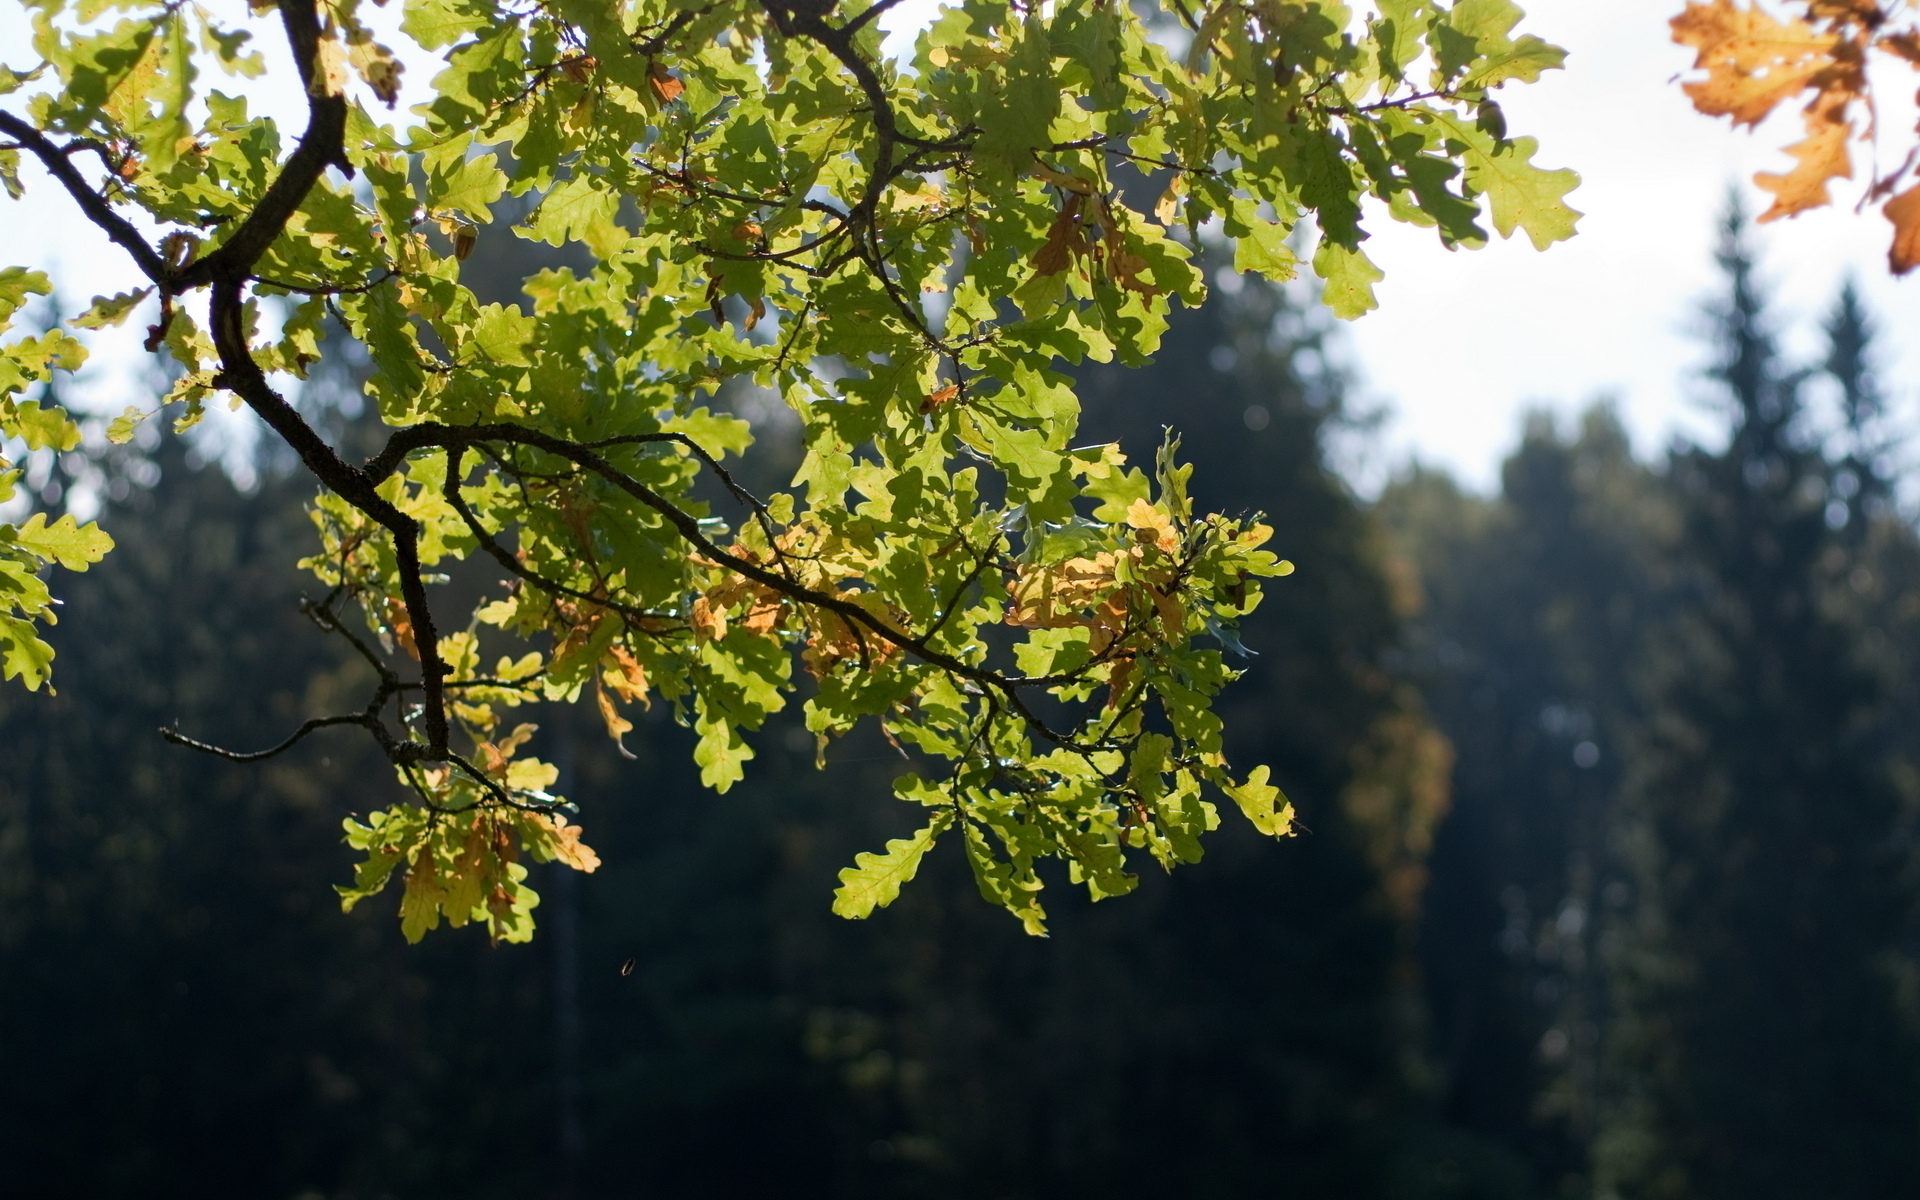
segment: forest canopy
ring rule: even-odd
[[[1207,287],[1191,259],[1204,229],[1231,245],[1235,269],[1290,279],[1302,223],[1318,231],[1312,262],[1335,312],[1352,317],[1373,305],[1362,200],[1464,247],[1522,230],[1541,248],[1573,232],[1572,173],[1533,166],[1534,140],[1509,134],[1494,92],[1561,64],[1563,51],[1514,28],[1521,12],[1506,2],[1392,3],[1377,17],[1290,3],[1159,11],[1087,0],[1038,9],[983,1],[944,10],[902,62],[881,55],[877,18],[892,5],[412,2],[399,23],[420,57],[384,45],[357,4],[285,0],[273,27],[191,6],[34,5],[34,62],[6,73],[5,182],[17,194],[29,159],[133,260],[134,287],[98,298],[74,325],[95,329],[155,310],[146,345],[172,362],[172,389],[113,422],[121,440],[147,419],[190,425],[219,398],[251,408],[317,480],[314,623],[356,645],[380,681],[360,711],[310,718],[283,745],[328,725],[360,726],[381,745],[412,797],[348,826],[365,859],[345,902],[377,893],[403,868],[405,932],[483,920],[497,937],[526,938],[533,900],[520,857],[596,865],[515,711],[533,700],[591,700],[617,740],[634,705],[664,703],[697,731],[702,781],[722,791],[741,777],[751,734],[807,680],[806,726],[825,747],[869,717],[910,762],[895,791],[926,810],[924,828],[844,872],[835,908],[857,918],[888,902],[941,834],[962,840],[984,894],[1042,932],[1036,859],[1058,855],[1096,897],[1131,890],[1130,849],[1169,865],[1198,858],[1218,790],[1265,833],[1286,833],[1291,810],[1262,767],[1230,769],[1210,700],[1234,674],[1225,656],[1264,579],[1287,573],[1261,520],[1196,513],[1174,438],[1143,469],[1109,446],[1076,447],[1071,364],[1150,357],[1174,302],[1201,304]],[[82,568],[111,545],[104,530],[33,518],[6,533],[6,672],[35,687],[49,676],[43,563]],[[346,339],[363,346],[385,442],[357,463],[323,438],[291,399],[296,382]],[[787,491],[750,495],[724,465],[752,436],[712,401],[726,384],[770,389],[800,417],[806,454]],[[57,330],[7,343],[5,433],[33,447],[71,445],[76,425],[25,392],[86,353],[72,334]],[[283,40],[306,91],[307,123],[290,147],[245,94],[268,67],[255,38]],[[572,255],[525,280],[519,303],[482,303],[461,273],[516,236]],[[488,562],[501,582],[466,614],[436,584],[469,557]],[[412,123],[394,122],[399,78],[430,51],[443,63]],[[3,278],[9,312],[49,281],[16,268]],[[530,206],[510,231],[494,215],[515,196]]]

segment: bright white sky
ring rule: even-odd
[[[1576,238],[1538,254],[1523,237],[1474,252],[1447,253],[1428,232],[1378,222],[1369,253],[1387,271],[1379,310],[1347,328],[1350,354],[1369,400],[1387,405],[1393,414],[1381,434],[1364,445],[1355,471],[1364,485],[1412,454],[1488,488],[1527,408],[1543,405],[1570,412],[1598,396],[1614,396],[1642,452],[1657,452],[1676,429],[1712,430],[1693,380],[1702,356],[1690,335],[1699,303],[1717,284],[1711,257],[1713,230],[1730,182],[1739,181],[1751,200],[1763,199],[1746,181],[1756,169],[1780,169],[1780,147],[1795,139],[1797,118],[1787,114],[1750,136],[1695,114],[1670,79],[1690,64],[1690,52],[1668,43],[1666,23],[1680,0],[1532,0],[1524,28],[1570,49],[1569,67],[1533,86],[1511,86],[1503,97],[1511,131],[1539,137],[1541,165],[1575,167],[1585,180],[1569,201],[1585,213]],[[1876,214],[1854,215],[1849,206],[1812,213],[1762,230],[1765,275],[1776,284],[1790,345],[1804,355],[1816,349],[1808,333],[1849,271],[1858,278],[1881,325],[1883,376],[1908,422],[1920,411],[1920,279],[1894,281],[1885,270],[1888,224]],[[0,219],[0,262],[51,269],[73,304],[136,284],[130,264],[78,218],[44,178],[29,174],[30,196]],[[110,411],[134,401],[126,371],[102,369],[94,378],[95,403]],[[0,59],[27,40],[21,9],[0,3]],[[904,33],[930,18],[936,0],[907,0],[888,24]],[[417,52],[404,55],[411,85],[401,107],[419,98],[433,65]],[[101,346],[103,360],[125,363],[141,319],[134,317],[119,347]],[[1908,114],[1882,114],[1897,137],[1911,124]],[[1912,80],[1892,79],[1882,95],[1904,95]]]

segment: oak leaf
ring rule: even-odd
[[[1920,186],[1916,186],[1892,198],[1883,208],[1883,212],[1896,229],[1890,251],[1890,267],[1895,275],[1904,275],[1920,264]]]
[[[1006,624],[1028,628],[1064,628],[1092,624],[1085,611],[1102,603],[1121,589],[1115,578],[1115,558],[1111,553],[1103,552],[1091,558],[1077,557],[1058,564],[1020,567],[1009,596],[1011,603],[1004,618]]]
[[[1904,30],[1883,37],[1875,44],[1880,48],[1884,49],[1907,61],[1912,66],[1920,69],[1920,31]]]
[[[621,699],[630,702],[638,701],[645,705],[650,704],[648,680],[644,668],[625,646],[615,645],[607,653],[617,668],[607,670],[604,674],[606,685],[615,691]]]
[[[414,634],[411,616],[403,602],[396,598],[389,597],[386,603],[388,623],[396,643],[417,661],[421,657]]]
[[[668,68],[657,60],[648,66],[648,80],[651,91],[661,104],[668,104],[681,96],[685,90],[685,85],[681,80],[673,76]]]
[[[362,32],[350,37],[349,59],[355,69],[379,99],[390,109],[395,108],[400,92],[400,80],[404,67],[394,56],[390,48],[373,40]]]
[[[584,873],[593,873],[602,863],[595,851],[581,841],[583,830],[581,826],[567,823],[564,817],[556,813],[547,815],[544,819],[551,822],[553,829],[553,841],[550,849],[556,860]]]
[[[1713,0],[1712,4],[1692,2],[1671,23],[1673,41],[1697,49],[1696,67],[1708,71],[1708,78],[1682,85],[1698,111],[1711,116],[1730,116],[1736,124],[1757,125],[1782,101],[1802,90],[1835,64],[1834,51],[1842,40],[1837,34],[1818,31],[1800,19],[1782,23],[1758,7],[1741,9],[1729,0]]]
[[[956,398],[960,390],[958,384],[947,384],[928,395],[919,407],[922,414],[929,414],[939,409]]]
[[[634,757],[624,745],[623,736],[634,728],[633,724],[621,714],[609,689],[604,682],[596,690],[597,706],[609,737],[625,758]]]
[[[1775,194],[1774,204],[1758,218],[1762,224],[1831,203],[1826,184],[1834,178],[1852,178],[1853,170],[1848,144],[1853,130],[1846,113],[1854,96],[1838,90],[1822,92],[1806,110],[1805,119],[1808,137],[1786,149],[1799,162],[1785,175],[1764,172],[1756,173],[1755,182],[1760,189]]]
[[[1043,276],[1056,274],[1066,269],[1076,254],[1083,254],[1089,249],[1083,226],[1086,197],[1075,192],[1049,227],[1044,243],[1034,256],[1033,263],[1037,274]]]
[[[1179,544],[1172,516],[1156,508],[1144,498],[1137,498],[1131,504],[1126,515],[1127,523],[1135,530],[1142,541],[1156,545],[1162,552],[1173,553]]]
[[[331,37],[323,37],[318,42],[309,88],[312,95],[319,97],[341,96],[344,92],[348,76],[348,51],[346,46]]]

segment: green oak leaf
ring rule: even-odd
[[[841,870],[832,908],[835,914],[848,919],[867,919],[876,908],[888,906],[898,895],[903,885],[914,878],[921,860],[941,833],[952,824],[952,810],[943,810],[936,813],[929,823],[910,837],[889,840],[884,854],[863,852],[856,855],[855,865]]]
[[[120,326],[134,309],[154,291],[153,287],[146,287],[105,297],[96,297],[88,309],[69,323],[75,326],[88,329],[98,329]]]
[[[67,513],[48,525],[45,513],[35,513],[13,533],[12,542],[44,559],[76,572],[84,572],[92,564],[100,561],[113,546],[113,539],[94,522],[80,527],[73,515]]]

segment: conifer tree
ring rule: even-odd
[[[1637,897],[1617,961],[1612,1110],[1597,1150],[1602,1196],[1699,1200],[1914,1195],[1920,1184],[1920,1077],[1898,1009],[1890,962],[1903,922],[1894,843],[1899,809],[1876,728],[1886,715],[1884,691],[1861,665],[1861,631],[1826,603],[1837,538],[1825,516],[1833,470],[1809,427],[1801,373],[1782,361],[1741,215],[1726,218],[1718,253],[1727,293],[1713,309],[1713,379],[1729,402],[1730,436],[1725,450],[1679,449],[1669,467],[1681,523],[1672,618],[1650,660],[1649,713],[1625,802],[1624,838],[1636,866]]]
[[[1853,280],[1845,282],[1824,328],[1829,342],[1823,370],[1838,387],[1844,441],[1834,477],[1834,497],[1829,506],[1829,524],[1839,524],[1842,520],[1857,535],[1864,533],[1870,520],[1888,515],[1893,498],[1893,482],[1884,468],[1883,457],[1887,451],[1886,400],[1869,361],[1874,332]]]
[[[1657,606],[1651,556],[1667,522],[1653,474],[1636,460],[1614,411],[1597,405],[1569,435],[1545,412],[1529,416],[1520,445],[1504,465],[1500,495],[1481,500],[1436,471],[1418,470],[1395,481],[1380,503],[1404,556],[1417,567],[1422,609],[1413,624],[1412,647],[1436,720],[1458,750],[1451,809],[1435,844],[1432,882],[1423,905],[1420,956],[1448,1117],[1522,1155],[1543,1191],[1584,1192],[1606,1001],[1599,942],[1609,904],[1620,899],[1619,869],[1606,838],[1634,712],[1631,674],[1642,631]]]
[[[1500,1156],[1442,1129],[1421,1092],[1406,902],[1437,807],[1445,750],[1396,678],[1396,621],[1368,517],[1322,459],[1321,435],[1343,419],[1340,379],[1312,368],[1320,333],[1299,306],[1257,282],[1219,306],[1178,316],[1157,370],[1084,375],[1094,435],[1157,446],[1157,408],[1175,392],[1213,505],[1295,513],[1277,536],[1302,572],[1248,627],[1244,700],[1230,714],[1241,748],[1267,756],[1301,808],[1307,832],[1279,843],[1226,833],[1211,874],[1146,872],[1137,903],[1062,904],[1052,940],[1037,942],[981,904],[958,846],[936,847],[902,902],[859,925],[838,920],[817,899],[851,852],[902,833],[901,813],[847,801],[886,782],[900,756],[877,735],[819,770],[799,720],[768,729],[759,774],[718,800],[706,794],[667,713],[637,713],[627,761],[591,731],[550,721],[533,746],[568,766],[566,784],[602,821],[608,864],[580,887],[580,1151],[571,1161],[555,1153],[557,965],[566,939],[494,951],[474,927],[409,949],[385,914],[363,906],[345,917],[298,885],[345,857],[324,794],[370,790],[381,764],[352,745],[304,743],[259,775],[168,748],[152,730],[171,721],[263,741],[294,704],[326,702],[365,678],[299,631],[290,545],[304,534],[297,483],[262,466],[259,490],[243,496],[216,470],[189,471],[173,437],[148,456],[167,484],[110,504],[101,517],[135,536],[68,589],[60,634],[73,638],[56,708],[18,692],[0,697],[0,745],[21,747],[0,780],[0,1017],[36,1035],[0,1042],[0,1119],[15,1138],[6,1195],[459,1195],[467,1197],[678,1195],[913,1198],[1105,1195],[1125,1187],[1177,1196],[1505,1196]],[[285,622],[244,637],[232,594],[271,604]],[[367,433],[315,402],[306,411],[342,443]],[[762,448],[790,452],[793,426],[759,421]],[[290,686],[262,703],[246,679],[272,670]],[[547,867],[545,914],[560,908],[559,869]],[[646,804],[626,803],[637,775],[650,784]],[[219,661],[196,653],[215,638],[232,644]]]

